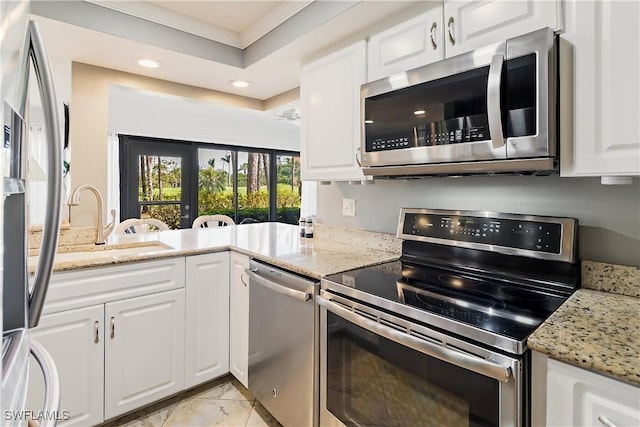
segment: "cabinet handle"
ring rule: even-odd
[[[448,21],[447,26],[447,28],[448,36],[452,46],[455,45],[456,42],[454,37],[453,36],[452,28],[454,23],[454,18],[451,16]]]
[[[357,163],[359,167],[362,167],[361,161],[360,159],[361,147],[358,147],[355,154],[355,158]]]
[[[94,341],[95,343],[99,343],[99,321],[95,321],[94,324]]]
[[[115,318],[112,316],[110,319],[110,323],[111,329],[110,337],[112,340],[115,336]]]
[[[617,427],[615,423],[614,423],[605,416],[603,415],[601,415],[597,418],[600,423],[607,427]]]
[[[435,31],[437,28],[437,24],[434,22],[432,25],[430,32],[430,39],[432,47],[435,51],[437,49],[437,45],[436,43],[434,33],[435,35]]]

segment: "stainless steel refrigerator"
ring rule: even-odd
[[[59,231],[62,172],[62,150],[60,124],[51,71],[37,25],[28,19],[30,4],[29,0],[0,0],[1,45],[1,87],[0,110],[3,123],[3,140],[1,164],[3,183],[3,195],[0,207],[1,274],[2,282],[0,288],[2,339],[2,351],[0,409],[0,426],[24,426],[30,417],[39,421],[40,426],[55,425],[60,402],[60,388],[55,365],[45,349],[29,337],[29,330],[38,324],[51,275]],[[43,237],[35,273],[30,277],[28,267],[27,172],[28,147],[26,127],[28,112],[28,87],[37,84],[43,108],[47,140],[47,207],[43,228]],[[44,375],[46,391],[41,411],[25,412],[25,405],[29,375]],[[29,354],[36,358],[43,372],[29,372]],[[30,72],[37,77],[30,82]]]

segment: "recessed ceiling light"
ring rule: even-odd
[[[235,87],[240,88],[245,88],[249,86],[250,84],[250,82],[242,80],[233,80],[229,82],[231,84]]]
[[[364,123],[367,124],[371,124],[375,122],[372,120],[365,120]]]
[[[137,58],[137,63],[141,66],[148,68],[157,68],[160,66],[160,62],[152,59],[146,58],[139,58],[138,60]]]
[[[424,110],[417,110],[412,113],[415,115],[422,115],[426,114],[426,111]]]

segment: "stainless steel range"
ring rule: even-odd
[[[478,212],[417,209],[402,209],[397,234],[404,240],[401,260],[329,276],[322,280],[320,296],[316,300],[321,309],[320,350],[320,424],[324,426],[397,425],[432,426],[529,426],[530,356],[526,344],[528,336],[579,287],[579,272],[576,253],[577,220],[573,219]]]

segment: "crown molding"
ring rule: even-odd
[[[238,48],[243,48],[239,34],[214,25],[209,24],[194,18],[185,16],[144,1],[120,1],[98,0],[83,0],[83,1],[149,21],[179,30]]]
[[[303,1],[284,1],[260,19],[255,24],[239,34],[240,41],[243,49],[247,47],[305,8],[316,0],[305,0]]]
[[[150,2],[141,1],[82,0],[83,1],[116,11],[189,33],[238,48],[244,49],[314,2],[314,0],[284,1],[243,32],[237,33],[175,12],[158,6]]]

